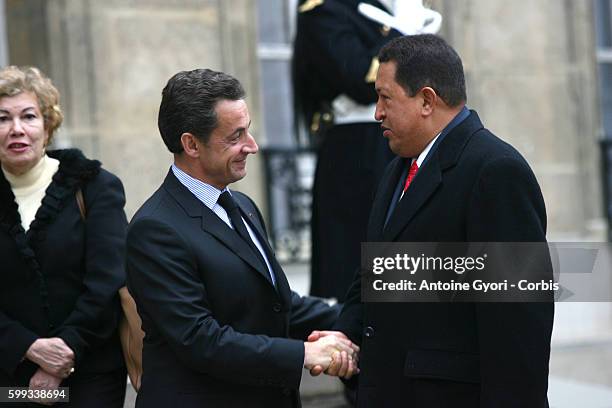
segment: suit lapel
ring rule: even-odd
[[[281,266],[277,260],[273,250],[269,244],[265,230],[252,210],[245,205],[240,199],[236,199],[238,205],[243,217],[258,236],[258,240],[263,247],[275,277],[277,291],[280,296],[282,301],[285,305],[291,305],[290,292],[290,287],[286,277]],[[268,277],[269,279],[269,274],[266,270]]]
[[[221,220],[216,214],[200,201],[183,185],[178,181],[170,169],[163,185],[168,192],[194,221],[199,223],[201,228],[206,232],[212,235],[252,267],[268,281],[272,284],[267,268],[262,264],[246,242],[232,229]],[[197,219],[201,217],[201,222]]]
[[[390,218],[385,229],[376,241],[391,241],[395,240],[408,223],[416,216],[418,212],[443,184],[444,171],[456,165],[464,149],[472,135],[484,127],[475,111],[471,111],[470,115],[463,121],[448,133],[437,148],[419,171],[406,194],[398,204]],[[380,198],[375,201],[375,211],[373,207],[373,218],[376,223],[375,228],[383,223],[394,189],[397,185],[401,169],[395,169],[386,179],[386,185]],[[404,163],[399,158],[397,163]],[[380,217],[382,213],[382,223]]]
[[[429,198],[438,188],[442,181],[441,173],[437,156],[435,153],[417,175],[402,199],[398,203],[383,232],[383,241],[393,241],[397,236]]]
[[[238,234],[226,224],[210,209],[203,205],[202,222],[201,226],[203,230],[214,236],[225,245],[251,266],[267,280],[271,285],[272,283],[268,270],[265,265],[263,265],[251,248]]]
[[[389,165],[385,176],[383,176],[377,195],[372,207],[370,220],[368,226],[368,241],[373,242],[382,241],[382,234],[390,202],[393,196],[401,175],[404,169],[404,165],[405,161],[400,157],[396,157]]]

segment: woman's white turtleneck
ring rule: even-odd
[[[27,231],[31,223],[34,219],[37,211],[40,206],[45,194],[47,188],[50,184],[53,176],[57,171],[59,167],[59,161],[49,157],[45,154],[33,168],[21,175],[15,175],[10,173],[2,166],[2,172],[9,183],[15,197],[23,228]]]

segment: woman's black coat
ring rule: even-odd
[[[117,326],[120,309],[117,292],[124,283],[124,250],[126,219],[123,209],[125,202],[123,186],[118,178],[100,167],[100,162],[86,159],[79,150],[48,151],[48,155],[59,160],[60,165],[28,231],[23,229],[13,193],[4,175],[0,171],[0,386],[12,385],[27,386],[37,366],[23,357],[36,338],[59,337],[75,352],[75,371],[70,378],[93,375],[115,370],[123,365],[122,353],[117,333]],[[76,191],[80,188],[83,192],[87,216],[83,220],[77,203]]]

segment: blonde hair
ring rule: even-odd
[[[63,120],[63,114],[59,105],[59,92],[52,83],[50,79],[43,74],[38,68],[32,67],[26,67],[8,66],[0,70],[0,98],[14,96],[24,92],[31,92],[36,95],[40,109],[44,119],[44,124],[49,136],[49,142],[52,138],[54,133],[59,127]]]

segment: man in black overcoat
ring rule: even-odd
[[[369,219],[367,240],[371,242],[545,242],[546,216],[544,201],[536,178],[524,158],[511,146],[494,135],[483,126],[476,112],[467,109],[464,77],[461,59],[445,41],[435,35],[417,35],[394,39],[379,54],[380,65],[375,85],[378,96],[376,114],[391,149],[398,157],[389,164],[379,186]],[[357,274],[334,332],[313,333],[312,339],[333,335],[346,335],[361,346],[358,406],[363,407],[466,408],[547,407],[548,368],[554,305],[550,302],[532,303],[361,303],[361,277]]]

